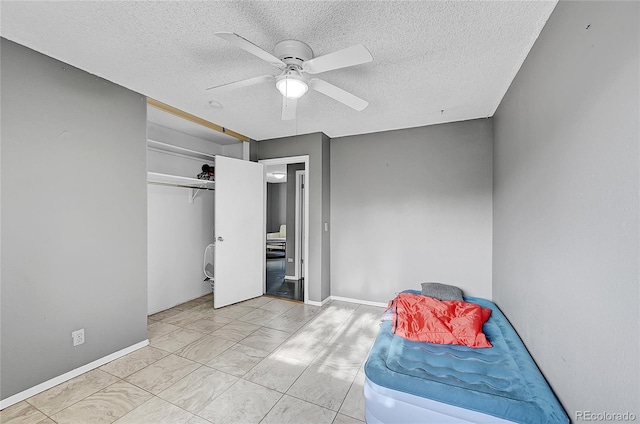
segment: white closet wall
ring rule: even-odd
[[[202,263],[204,250],[213,240],[214,228],[214,192],[209,190],[200,190],[191,204],[189,200],[190,189],[186,188],[148,184],[148,313],[151,314],[199,297],[210,292],[210,284],[203,281]],[[214,155],[237,157],[235,150],[239,151],[241,159],[241,149],[229,149],[215,143],[150,123],[148,123],[148,139]],[[147,171],[195,178],[200,173],[202,163],[212,163],[202,159],[194,159],[153,149],[148,149],[147,158]]]

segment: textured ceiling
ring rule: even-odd
[[[178,1],[161,2],[79,1],[72,2],[2,1],[0,28],[2,36],[138,92],[258,140],[322,131],[330,137],[337,137],[492,116],[556,4],[555,1]],[[365,45],[374,57],[373,62],[316,75],[321,78],[368,101],[369,105],[363,112],[357,112],[313,90],[298,100],[297,120],[281,121],[281,97],[274,84],[266,83],[214,96],[205,88],[252,77],[279,73],[276,68],[214,36],[219,31],[235,32],[271,53],[275,44],[285,38],[305,41],[318,57],[359,43]]]

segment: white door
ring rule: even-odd
[[[214,309],[262,295],[264,287],[265,249],[264,196],[264,177],[263,164],[225,157],[215,156],[215,235],[216,241],[214,275],[215,273]]]

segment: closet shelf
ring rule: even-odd
[[[155,184],[190,188],[212,190],[215,188],[215,181],[198,179],[173,175],[151,172],[147,172],[147,179],[148,183]]]
[[[158,151],[166,153],[170,153],[211,162],[211,161],[215,161],[215,155],[210,154],[197,151],[191,149],[185,148],[154,140],[148,139],[147,144],[148,148]]]

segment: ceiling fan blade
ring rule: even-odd
[[[229,32],[216,32],[215,35],[224,40],[254,55],[279,68],[283,68],[287,65],[279,59],[268,52],[237,34]]]
[[[216,90],[225,91],[237,89],[246,87],[254,85],[265,82],[271,81],[276,78],[272,75],[266,75],[247,79],[215,86],[205,89],[208,90]]]
[[[283,95],[282,116],[282,120],[290,120],[295,119],[296,113],[297,99],[290,99],[284,96]]]
[[[370,62],[374,59],[373,58],[369,51],[362,45],[356,45],[351,47],[321,56],[312,59],[303,63],[303,70],[311,74],[315,74],[319,73]]]
[[[321,79],[314,78],[309,81],[310,86],[317,91],[342,103],[358,111],[362,111],[368,106],[368,102],[340,88]]]

